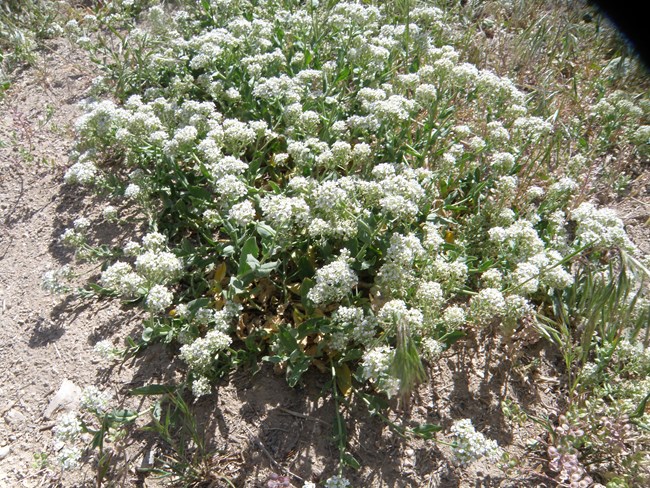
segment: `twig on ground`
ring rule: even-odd
[[[277,462],[261,441],[258,436],[256,436],[246,424],[242,424],[249,434],[249,439],[258,445],[262,451],[266,455],[273,466],[285,472],[289,475],[302,482],[305,482],[305,479],[299,476]]]
[[[321,423],[327,425],[327,422],[324,421],[320,419],[311,417],[311,416],[290,410],[283,407],[278,407],[278,411],[279,410],[285,413],[296,417]]]

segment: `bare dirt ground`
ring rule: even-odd
[[[57,416],[66,406],[46,417],[45,412],[65,379],[81,388],[91,384],[110,389],[119,400],[129,389],[149,383],[164,383],[180,379],[169,353],[159,346],[122,365],[107,365],[93,354],[93,345],[106,338],[122,345],[125,336],[139,336],[141,329],[137,311],[119,307],[114,301],[89,301],[51,296],[40,288],[43,272],[73,262],[73,258],[57,241],[63,231],[79,214],[97,218],[93,197],[63,185],[62,179],[73,138],[72,124],[81,111],[77,104],[85,97],[95,73],[84,57],[64,40],[53,41],[38,66],[21,72],[0,107],[0,264],[0,487],[31,486],[94,486],[93,465],[76,472],[56,473],[35,464],[34,454],[52,451],[52,427]],[[235,372],[195,405],[201,429],[206,433],[212,467],[230,478],[236,487],[264,487],[271,473],[282,474],[286,468],[305,480],[319,482],[335,473],[339,455],[332,440],[334,407],[325,378],[311,372],[305,387],[289,388],[283,378],[264,366],[255,377],[246,371]],[[502,414],[501,401],[514,399],[531,413],[556,418],[563,406],[559,354],[531,335],[525,352],[514,358],[507,343],[484,337],[469,338],[462,347],[455,348],[430,370],[428,383],[421,387],[410,406],[398,409],[391,419],[398,424],[416,422],[440,423],[447,429],[453,419],[472,418],[476,428],[508,449],[516,458],[530,438],[544,439],[541,428],[529,421],[514,424]],[[496,467],[478,463],[465,470],[452,465],[448,449],[423,440],[404,440],[360,406],[345,412],[351,451],[363,467],[356,473],[349,473],[353,486],[390,487],[548,486],[536,465],[526,464],[508,480]],[[633,237],[648,253],[650,206],[648,170],[634,182],[630,196],[618,205]],[[151,436],[136,435],[128,448],[127,471],[111,484],[129,486],[159,486],[162,482],[143,475],[138,469],[149,456],[169,453],[166,446]],[[98,268],[83,264],[79,284],[96,275]],[[119,240],[123,236],[111,235],[106,240]],[[295,477],[292,486],[303,486]],[[212,486],[226,486],[216,480]]]

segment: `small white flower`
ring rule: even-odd
[[[228,217],[237,225],[241,227],[245,227],[249,224],[254,221],[255,217],[255,210],[252,203],[248,200],[243,201],[243,202],[233,205],[229,212]]]
[[[165,286],[159,285],[154,285],[149,291],[145,302],[147,306],[152,312],[157,313],[163,312],[173,303],[173,295]]]
[[[333,476],[326,480],[325,483],[324,488],[347,488],[351,486],[350,482],[346,478],[339,476]]]
[[[117,220],[118,216],[118,212],[117,208],[111,205],[108,205],[103,208],[102,214],[103,218],[107,220],[108,221],[113,221]]]
[[[142,240],[143,247],[148,250],[155,251],[159,250],[164,248],[167,242],[167,237],[160,233],[156,232],[150,232],[143,237]]]
[[[124,191],[124,197],[129,199],[137,197],[141,192],[141,187],[134,183],[132,183],[128,185]]]
[[[358,278],[349,265],[350,254],[348,250],[344,249],[335,261],[317,270],[315,279],[316,283],[314,287],[308,292],[307,297],[316,304],[324,304],[341,300],[358,284]]]
[[[91,412],[102,414],[100,413],[106,412],[109,407],[110,402],[112,398],[112,394],[108,390],[102,391],[93,385],[89,385],[83,391],[80,400],[80,407]]]
[[[449,306],[443,313],[442,319],[445,325],[451,329],[455,329],[461,327],[466,321],[466,314],[463,308],[456,306]]]
[[[208,378],[204,376],[200,376],[192,381],[192,393],[195,398],[198,398],[202,396],[209,395],[211,392],[211,386]]]
[[[65,183],[69,184],[73,184],[77,183],[83,185],[91,185],[95,180],[99,171],[93,162],[89,161],[77,162],[67,170],[64,176]]]
[[[70,470],[75,468],[79,466],[79,462],[82,455],[82,451],[77,447],[71,447],[65,446],[59,450],[56,457],[57,464],[64,470]]]
[[[54,426],[53,431],[59,441],[74,441],[82,434],[82,425],[75,412],[70,411],[63,414],[57,419],[57,424]]]
[[[475,296],[471,299],[470,304],[472,315],[483,322],[487,322],[504,312],[506,305],[506,303],[502,293],[498,289],[492,288],[484,288]]]
[[[107,339],[97,342],[93,348],[93,351],[97,354],[103,359],[110,360],[114,360],[120,358],[121,354],[119,349],[115,347],[113,343],[110,340]]]
[[[424,356],[429,360],[435,360],[444,352],[445,348],[444,344],[432,338],[424,338],[421,344],[421,348]]]
[[[455,422],[450,429],[454,440],[452,451],[457,461],[462,465],[466,465],[485,456],[489,461],[496,461],[500,459],[502,452],[496,441],[488,439],[482,434],[476,431],[470,419],[464,419]]]

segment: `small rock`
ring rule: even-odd
[[[154,449],[152,447],[148,447],[143,454],[141,465],[138,469],[140,471],[147,471],[151,469],[154,465],[155,461]]]
[[[0,448],[0,460],[2,460],[5,458],[9,455],[11,451],[11,447],[9,446],[5,446]]]
[[[61,408],[70,410],[75,407],[81,395],[81,389],[71,381],[64,379],[59,389],[46,408],[43,413],[43,416],[49,420],[54,412]]]
[[[8,424],[15,427],[25,425],[26,419],[25,415],[19,411],[14,409],[10,409],[4,416],[5,419]]]

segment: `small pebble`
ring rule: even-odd
[[[9,446],[5,446],[0,448],[0,460],[2,460],[5,458],[9,455],[11,451],[11,447]]]

